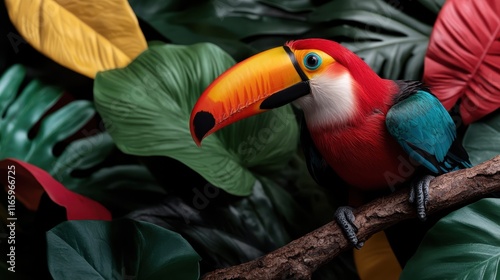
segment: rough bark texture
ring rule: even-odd
[[[240,279],[311,279],[311,274],[322,265],[326,264],[345,250],[352,248],[351,244],[346,240],[341,230],[335,222],[331,222],[314,231],[258,259],[232,267],[221,269],[208,273],[202,277],[203,280]],[[427,208],[428,216],[452,206],[465,205],[486,196],[491,193],[500,191],[500,155],[493,159],[471,168],[445,174],[437,177],[430,183],[429,192],[429,202]],[[383,197],[361,207],[355,211],[356,221],[359,228],[358,236],[359,240],[365,240],[375,233],[404,220],[417,217],[415,209],[408,201],[408,190],[403,190],[386,197]]]

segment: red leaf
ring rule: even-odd
[[[440,11],[432,32],[425,60],[424,75],[424,80],[447,109],[451,109],[461,98],[460,113],[465,124],[469,124],[500,108],[500,0],[448,0]]]
[[[37,211],[42,194],[46,192],[50,199],[57,204],[66,208],[67,216],[67,220],[112,220],[110,212],[103,206],[95,201],[69,190],[56,180],[49,174],[45,171],[31,164],[15,159],[5,159],[0,161],[0,171],[6,191],[13,190],[12,195],[30,210]],[[15,184],[11,184],[13,178]]]

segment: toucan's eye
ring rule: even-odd
[[[321,57],[317,54],[313,52],[309,53],[304,57],[304,64],[306,68],[310,70],[314,70],[318,68],[321,65],[322,61]]]

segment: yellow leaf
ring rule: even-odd
[[[147,43],[140,28],[136,16],[126,0],[5,0],[10,19],[20,33],[22,37],[36,49],[59,64],[94,79],[97,72],[126,66],[132,60],[147,48]]]

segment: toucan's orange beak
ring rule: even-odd
[[[190,128],[191,134],[196,144],[200,147],[202,139],[228,125],[245,118],[289,103],[300,97],[310,93],[308,78],[302,71],[295,58],[294,54],[288,47],[284,46],[271,49],[255,55],[233,66],[216,79],[202,94],[193,108],[190,119]]]

